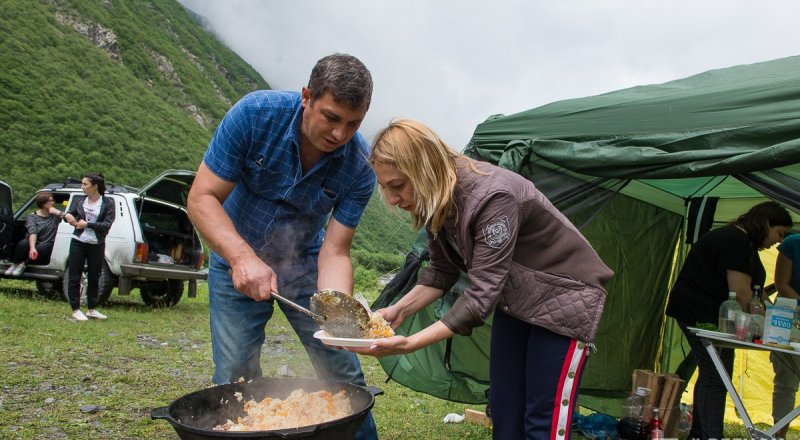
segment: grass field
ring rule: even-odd
[[[212,386],[210,378],[212,372],[211,349],[208,327],[208,297],[205,285],[199,286],[197,299],[184,298],[173,308],[153,309],[143,304],[136,292],[130,297],[112,296],[110,305],[101,309],[110,317],[107,321],[74,322],[69,317],[68,303],[44,299],[36,294],[32,283],[1,280],[0,290],[0,439],[174,439],[178,436],[166,420],[151,420],[149,412],[191,392]],[[491,438],[491,430],[475,423],[445,424],[441,420],[449,413],[463,414],[465,407],[481,411],[484,407],[450,402],[413,391],[387,379],[386,375],[375,358],[362,356],[361,360],[368,384],[382,388],[386,394],[377,397],[373,412],[382,440],[427,438],[469,440]],[[300,344],[282,314],[276,313],[266,332],[267,342],[262,351],[262,366],[265,376],[295,375],[299,377],[313,377],[313,371]],[[749,438],[742,425],[726,424],[726,438]],[[789,438],[798,438],[796,432],[790,431]]]
[[[178,436],[166,420],[150,420],[150,409],[167,405],[184,394],[211,386],[212,361],[208,322],[208,297],[203,284],[196,299],[183,298],[174,308],[154,310],[144,305],[136,292],[130,297],[111,296],[111,305],[100,309],[110,317],[107,321],[76,322],[68,319],[70,309],[67,303],[44,299],[36,295],[32,283],[1,280],[0,285],[0,372],[2,379],[0,393],[0,439],[19,439],[174,439]],[[473,423],[444,424],[441,419],[448,413],[463,413],[466,407],[482,410],[482,406],[470,406],[446,401],[412,391],[394,382],[385,382],[387,377],[375,358],[363,357],[361,361],[368,383],[383,389],[385,394],[377,397],[373,412],[382,439],[484,439],[492,437],[489,429]],[[301,345],[281,313],[276,313],[267,330],[267,342],[262,353],[264,375],[294,374],[300,377],[314,377]]]

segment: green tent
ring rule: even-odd
[[[509,168],[529,178],[582,232],[616,274],[608,287],[609,295],[596,342],[597,350],[589,359],[582,382],[580,405],[618,416],[620,399],[630,391],[632,369],[640,368],[673,373],[689,351],[678,329],[663,315],[675,268],[680,266],[688,245],[702,232],[732,220],[755,204],[771,198],[787,206],[800,226],[800,104],[800,56],[716,70],[663,84],[634,87],[597,96],[561,101],[509,116],[494,116],[478,126],[464,153]],[[485,367],[489,332],[485,325],[473,338],[458,338],[420,352],[382,359],[381,363],[390,377],[410,387],[448,399],[466,402],[479,402],[488,380]],[[424,263],[424,246],[417,243],[398,282],[388,285],[377,302],[378,306],[392,303],[412,285],[418,268]],[[435,320],[447,307],[448,299],[459,293],[457,285],[448,295],[402,327],[400,332],[413,332]]]

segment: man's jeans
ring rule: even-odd
[[[215,384],[224,384],[238,381],[242,377],[246,380],[263,376],[260,364],[260,352],[265,339],[264,328],[274,312],[274,301],[256,301],[235,290],[227,268],[219,264],[212,257],[208,279],[210,302],[210,320],[212,347],[215,369],[212,379]],[[358,385],[366,385],[356,354],[345,351],[329,348],[312,336],[319,328],[318,324],[305,314],[280,304],[281,309],[302,343],[320,380],[352,383]],[[280,294],[304,307],[309,307],[310,298],[316,290],[316,269],[314,268],[297,278],[280,284]],[[378,439],[371,411],[357,434],[356,439]]]

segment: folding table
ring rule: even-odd
[[[800,414],[800,405],[779,421],[772,427],[765,431],[758,430],[752,422],[737,391],[733,386],[732,382],[715,348],[727,348],[788,353],[797,356],[800,352],[790,348],[783,348],[767,345],[741,341],[720,335],[716,332],[710,332],[699,329],[689,328],[701,341],[707,350],[743,422],[752,439],[759,440],[773,439],[776,432],[788,424]]]

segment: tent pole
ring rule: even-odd
[[[670,294],[685,259],[686,249],[686,239],[688,231],[689,200],[684,198],[685,206],[681,225],[681,230],[675,259],[672,269],[669,284],[670,287],[667,293],[667,299],[665,303],[668,303]],[[661,348],[661,365],[656,370],[662,373],[669,372],[670,368],[671,352],[673,344],[673,336],[675,336],[675,325],[671,322],[667,323],[668,318],[665,318],[664,328]]]

